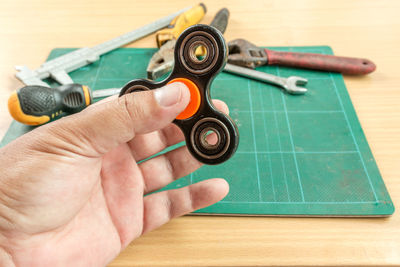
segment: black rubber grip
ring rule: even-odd
[[[27,86],[19,89],[17,92],[18,97],[23,113],[27,115],[39,116],[46,115],[52,118],[58,117],[63,113],[68,113],[70,114],[78,112],[82,110],[88,105],[85,97],[85,93],[81,84],[68,84],[53,88],[42,86]],[[86,95],[90,97],[90,93]],[[91,100],[90,98],[89,105]]]

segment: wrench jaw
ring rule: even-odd
[[[307,84],[308,80],[307,79],[295,76],[291,76],[286,79],[286,81],[284,87],[287,92],[291,94],[297,95],[301,94],[305,94],[307,91],[307,89],[299,86]]]
[[[161,47],[160,50],[155,53],[151,59],[147,68],[147,73],[148,79],[154,80],[164,75],[169,72],[173,69],[174,61],[174,50],[176,42],[176,40],[170,40]]]
[[[253,69],[259,66],[267,64],[267,56],[266,52],[262,49],[247,41],[243,39],[236,39],[228,43],[229,54],[228,59],[228,63]]]

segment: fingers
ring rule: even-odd
[[[157,190],[167,185],[175,180],[185,176],[196,170],[203,165],[191,155],[186,146],[184,146],[144,162],[139,165],[144,179],[144,193],[147,194]],[[161,151],[167,147],[183,141],[184,137],[179,128],[175,124],[171,124],[162,130],[139,136],[132,140],[131,149],[134,143],[138,145],[136,150],[131,150],[135,158],[143,159],[153,155]],[[228,113],[228,108],[226,104],[219,100],[213,100],[215,106],[223,112]],[[214,133],[207,136],[206,138],[209,143],[215,143],[218,139],[217,135]]]
[[[173,218],[186,214],[193,211],[213,204],[219,201],[225,197],[229,190],[229,185],[224,179],[210,179],[183,188],[161,192],[149,195],[144,198],[144,210],[143,233],[150,231],[166,223]]]
[[[143,209],[143,180],[140,174],[140,170],[129,150],[129,146],[122,145],[108,152],[103,158],[103,164],[101,172],[101,182],[105,199],[107,203],[108,210],[112,219],[114,225],[119,234],[122,247],[125,248],[132,240],[140,235],[142,231],[142,227],[141,223],[136,223],[142,221]]]
[[[163,129],[161,130],[142,135],[137,135],[134,139],[129,142],[130,147],[135,159],[138,161],[145,159],[163,150],[168,147],[183,141],[184,140],[184,136],[182,132],[176,125],[171,123]],[[229,114],[229,110],[227,105],[223,101],[219,100],[213,100],[213,104],[217,109],[226,114]]]
[[[50,124],[53,132],[67,143],[71,144],[72,148],[76,147],[80,148],[84,147],[86,152],[88,147],[98,154],[103,154],[122,143],[127,142],[132,139],[135,135],[148,133],[166,127],[188,105],[190,98],[190,92],[184,84],[180,83],[173,83],[162,88],[150,91],[141,92],[137,92],[108,100],[89,107],[85,110],[77,114],[65,118]]]
[[[213,99],[212,102],[215,107],[220,111],[225,114],[229,115],[229,109],[226,103],[218,99]]]
[[[184,135],[177,125],[171,123],[163,129],[146,134],[138,135],[128,143],[132,153],[136,161],[140,161],[149,157],[163,150],[168,147],[176,144],[184,140]]]
[[[184,146],[149,160],[139,165],[143,176],[144,184],[144,195],[159,189],[167,185],[175,180],[187,175],[199,168],[203,165],[199,162],[191,155],[186,146]]]

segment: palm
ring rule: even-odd
[[[51,248],[58,248],[54,251],[42,251],[47,254],[61,253],[55,257],[61,260],[63,251],[75,251],[81,255],[83,262],[95,265],[103,265],[113,258],[133,239],[141,235],[143,227],[143,199],[144,187],[143,176],[140,169],[132,155],[127,144],[123,144],[114,150],[108,153],[101,158],[81,160],[74,163],[75,169],[70,169],[71,165],[65,166],[69,173],[81,173],[83,169],[90,167],[93,174],[84,178],[91,182],[85,184],[87,188],[81,188],[69,199],[62,199],[67,203],[76,204],[76,214],[58,213],[56,219],[65,221],[53,229],[45,233],[41,242]],[[78,175],[75,179],[82,179],[82,176]],[[77,236],[82,242],[76,242]],[[97,165],[102,167],[92,168]],[[113,179],[118,176],[118,180]],[[91,192],[88,197],[87,192]]]
[[[141,235],[143,227],[143,176],[131,153],[127,144],[124,144],[97,160],[102,161],[101,168],[95,171],[99,173],[87,178],[94,181],[92,188],[88,188],[92,192],[88,201],[83,202],[82,209],[78,211],[75,217],[67,223],[67,227],[61,226],[67,230],[58,233],[67,237],[63,240],[63,244],[59,242],[55,244],[60,250],[64,246],[65,250],[75,250],[85,256],[84,262],[90,263],[96,266],[105,264],[111,259],[118,255],[122,248],[128,245],[131,240]],[[84,238],[85,242],[79,243],[83,246],[77,246],[76,241],[76,236]],[[70,233],[67,235],[62,233],[66,231]],[[83,169],[78,167],[77,171]],[[113,179],[118,176],[118,180]],[[73,232],[77,234],[70,234]]]
[[[40,209],[46,209],[51,214],[55,215],[51,220],[47,219],[36,232],[45,232],[40,235],[41,243],[46,244],[46,248],[58,248],[54,251],[46,251],[44,247],[42,253],[48,254],[61,253],[55,257],[61,260],[63,251],[75,251],[84,257],[83,261],[101,265],[106,263],[118,254],[122,248],[128,245],[131,240],[141,235],[147,229],[143,229],[144,215],[144,195],[164,185],[171,181],[151,181],[153,177],[160,175],[166,177],[165,173],[161,174],[152,168],[145,168],[148,164],[137,165],[134,155],[140,160],[163,148],[155,146],[150,149],[132,151],[136,146],[143,144],[142,140],[151,139],[161,134],[157,132],[135,137],[137,138],[127,143],[123,144],[101,157],[91,158],[93,157],[76,158],[64,165],[58,156],[51,155],[52,167],[57,167],[60,179],[62,191],[55,193],[60,199],[52,198],[46,207],[41,205]],[[173,124],[167,128],[176,132],[170,142],[174,143],[182,138]],[[148,225],[151,228],[160,224],[153,219]],[[49,181],[54,184],[55,177],[43,177],[45,181]],[[147,178],[150,188],[145,189],[145,175]],[[66,199],[64,195],[68,192],[75,192]],[[83,242],[75,243],[78,236]],[[82,172],[89,175],[82,177]],[[69,174],[67,180],[64,174]],[[59,211],[62,204],[62,212]]]

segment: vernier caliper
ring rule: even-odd
[[[68,73],[74,70],[99,60],[100,56],[115,49],[154,32],[169,25],[174,18],[190,8],[186,8],[175,13],[160,19],[154,22],[110,40],[90,48],[87,47],[81,48],[51,60],[44,63],[38,69],[34,70],[29,69],[27,66],[16,66],[17,72],[16,77],[26,85],[35,85],[50,86],[41,80],[49,77],[61,84],[72,84],[73,82]]]

